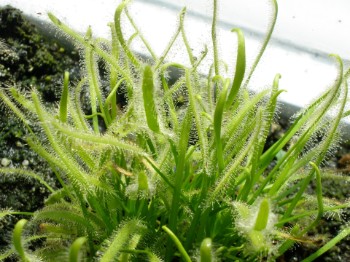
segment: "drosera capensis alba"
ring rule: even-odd
[[[336,55],[332,55],[338,66],[338,76],[333,85],[294,118],[291,126],[278,141],[266,149],[266,142],[278,108],[278,98],[283,90],[279,86],[279,73],[271,81],[271,87],[256,93],[251,92],[246,88],[270,40],[277,18],[278,9],[276,0],[271,1],[274,12],[261,47],[251,67],[247,68],[244,32],[238,28],[231,29],[237,37],[236,63],[231,78],[220,74],[221,61],[216,34],[217,8],[218,0],[213,0],[212,47],[206,47],[199,58],[195,59],[184,28],[185,8],[180,12],[178,27],[160,57],[156,55],[128,11],[128,1],[124,1],[117,7],[113,21],[109,24],[111,39],[94,38],[91,26],[83,36],[71,29],[52,13],[48,15],[54,25],[81,50],[83,75],[81,81],[74,84],[66,72],[63,77],[62,95],[59,104],[50,106],[43,104],[37,90],[23,94],[14,87],[0,90],[0,99],[27,127],[26,139],[31,148],[49,163],[61,186],[58,190],[50,187],[41,179],[41,174],[23,168],[1,167],[0,172],[4,175],[28,176],[38,180],[52,192],[43,208],[32,213],[1,209],[0,216],[21,214],[29,216],[27,220],[19,220],[13,231],[13,245],[0,255],[0,260],[12,256],[28,261],[137,261],[143,260],[156,261],[274,261],[294,245],[307,237],[308,232],[318,224],[325,213],[337,212],[350,206],[347,202],[335,204],[322,195],[322,164],[341,138],[340,122],[349,115],[347,103],[349,68],[345,68],[341,59]],[[176,41],[182,41],[190,62],[189,66],[166,60],[167,56]],[[348,235],[350,231],[344,230],[304,261],[312,261],[331,248]],[[130,44],[137,36],[146,47],[152,60],[144,59],[132,51]],[[196,70],[213,47],[213,63],[205,77]],[[123,33],[121,19],[124,14],[136,32],[128,38]],[[80,99],[82,89],[89,93],[89,112],[84,111]],[[170,81],[168,74],[173,66],[183,73],[174,81]],[[314,198],[307,189],[312,181],[316,182]],[[29,243],[40,238],[43,244],[28,249]],[[117,95],[121,92],[126,96],[126,104],[122,106]],[[99,72],[99,63],[104,65],[104,73]],[[334,117],[328,117],[328,112],[332,112]]]

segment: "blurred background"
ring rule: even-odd
[[[309,103],[326,88],[332,85],[337,75],[337,69],[333,59],[328,56],[332,53],[340,55],[347,64],[350,57],[350,16],[350,0],[301,0],[285,1],[279,0],[278,18],[273,37],[250,83],[250,89],[255,90],[270,86],[276,73],[281,73],[280,88],[289,91],[281,95],[281,100],[290,104],[301,107]],[[175,31],[178,24],[178,15],[183,6],[187,6],[187,12],[185,22],[187,36],[194,54],[199,56],[206,46],[211,49],[210,31],[212,11],[212,1],[204,0],[133,0],[128,8],[138,26],[157,54],[161,54]],[[222,65],[223,75],[232,76],[235,63],[235,53],[237,45],[236,35],[229,31],[233,28],[238,27],[242,29],[246,37],[247,64],[248,68],[254,59],[264,38],[273,13],[271,0],[219,0],[219,19],[218,28],[219,50],[220,59],[227,64],[227,71]],[[26,14],[36,19],[43,25],[48,21],[47,12],[52,12],[59,18],[75,29],[84,33],[90,24],[95,36],[109,37],[108,22],[113,21],[114,11],[120,0],[62,0],[58,1],[50,0],[0,0],[0,6],[11,5],[20,9]],[[179,39],[170,53],[168,60],[172,59],[184,63],[188,63],[188,59]],[[207,74],[209,66],[212,62],[212,55],[210,51],[200,70],[203,74]],[[136,51],[147,55],[147,51],[141,43],[137,41],[133,41],[133,47]],[[134,32],[125,18],[124,34],[130,35]],[[48,32],[56,33],[51,27]]]

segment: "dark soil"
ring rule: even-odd
[[[318,226],[306,236],[304,242],[295,244],[293,248],[285,253],[283,256],[278,259],[278,262],[296,262],[301,261],[316,251],[345,228],[349,226],[350,218],[350,208],[342,211],[339,217],[330,217],[325,215]],[[329,157],[328,161],[324,164],[324,168],[334,172],[348,176],[350,175],[350,146],[348,142],[345,141],[340,144],[334,155]],[[350,186],[342,180],[337,180],[322,178],[322,188],[323,196],[337,201],[344,202],[350,200]],[[337,262],[350,261],[350,238],[348,237],[340,242],[334,247],[317,259],[317,261]],[[273,127],[268,141],[272,144],[280,138],[286,130],[288,130],[290,124],[287,120],[280,119],[279,123]],[[315,184],[312,184],[308,190],[311,194],[315,192]]]
[[[69,51],[57,42],[47,39],[37,32],[39,31],[23,17],[20,11],[10,7],[0,8],[0,41],[6,45],[6,49],[0,48],[0,88],[6,88],[14,86],[22,90],[30,90],[35,87],[41,92],[45,102],[57,102],[61,91],[61,84],[64,71],[70,71],[71,78],[77,77],[79,71],[77,51]],[[56,186],[56,180],[45,161],[41,159],[33,152],[29,148],[23,139],[26,131],[20,122],[10,114],[6,114],[6,108],[0,104],[0,165],[6,165],[18,167],[26,167],[42,174],[45,180],[52,186]],[[17,177],[0,175],[0,209],[9,208],[16,211],[35,211],[43,206],[43,201],[48,195],[47,189],[36,181]],[[9,244],[14,224],[21,216],[8,216],[0,221],[0,251]]]
[[[30,90],[34,87],[38,88],[46,102],[57,102],[61,91],[61,84],[64,71],[69,71],[72,79],[79,75],[79,59],[76,51],[66,48],[54,40],[43,37],[33,25],[26,21],[21,12],[9,7],[0,9],[0,40],[7,45],[8,49],[0,49],[0,88],[5,88],[13,86],[23,90]],[[7,162],[11,165],[20,167],[24,165],[33,170],[41,173],[51,186],[56,186],[56,181],[47,164],[28,148],[23,138],[26,132],[20,122],[8,114],[4,114],[5,108],[0,104],[0,154],[0,161]],[[0,175],[0,209],[7,208],[23,211],[34,211],[43,206],[44,200],[48,195],[47,189],[35,181],[17,177]],[[299,244],[292,250],[287,252],[279,261],[299,261],[316,251],[325,241],[321,239],[316,239],[308,244]],[[333,238],[345,225],[346,215],[350,216],[350,210],[347,210],[341,219],[329,218],[324,218],[314,233],[319,233],[326,237]],[[323,191],[325,196],[342,201],[350,198],[350,187],[345,185],[343,181],[333,181],[323,180]],[[350,239],[345,239],[331,250],[319,258],[318,261],[350,261]],[[350,172],[350,147],[344,144],[329,162],[329,167],[341,171],[348,176]],[[11,232],[15,223],[21,216],[13,216],[0,220],[0,251],[10,244]],[[273,128],[270,138],[271,143],[282,135],[288,123],[282,120]]]

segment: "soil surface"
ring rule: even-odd
[[[350,208],[349,208],[342,211],[338,217],[325,214],[321,220],[318,226],[305,237],[304,241],[297,244],[278,259],[278,262],[296,262],[301,261],[316,251],[345,228],[349,226],[350,218]],[[349,142],[344,141],[333,154],[324,165],[325,170],[348,176],[350,175],[350,147]],[[336,201],[344,202],[350,200],[350,186],[342,180],[335,180],[322,177],[322,190],[323,196]],[[339,262],[350,261],[350,236],[341,241],[334,247],[320,257],[318,257],[316,261]],[[271,144],[278,140],[289,127],[290,123],[286,120],[280,119],[279,123],[275,124],[270,134],[269,141]],[[308,190],[308,193],[314,194],[316,187],[313,183]]]
[[[37,87],[46,102],[57,102],[61,92],[61,85],[64,71],[69,71],[71,78],[77,77],[79,73],[79,60],[77,52],[68,50],[57,42],[47,39],[40,34],[36,28],[23,17],[20,11],[10,7],[0,8],[0,45],[6,48],[0,48],[0,88],[6,88],[14,86],[22,90],[30,90]],[[7,166],[24,167],[41,173],[46,181],[52,186],[56,186],[56,180],[45,161],[41,159],[28,147],[23,139],[26,131],[21,123],[10,114],[6,114],[7,110],[0,102],[0,165]],[[9,208],[16,211],[34,211],[42,207],[44,199],[49,195],[46,188],[34,180],[21,178],[17,176],[9,176],[0,175],[0,209]],[[8,216],[0,221],[0,251],[9,244],[14,224],[21,216]]]
[[[59,43],[48,39],[39,34],[37,29],[22,16],[21,12],[9,7],[0,9],[0,45],[5,44],[7,48],[0,50],[0,88],[15,86],[22,90],[30,90],[35,87],[41,92],[46,102],[57,102],[61,91],[61,85],[64,71],[69,71],[72,79],[79,76],[79,60],[77,51],[66,48]],[[56,181],[46,162],[41,159],[33,152],[28,147],[22,139],[26,132],[20,122],[6,113],[5,107],[0,104],[0,161],[0,165],[26,167],[43,174],[45,180],[52,186],[56,186]],[[7,208],[23,211],[34,211],[43,206],[44,200],[48,195],[47,189],[35,181],[12,176],[6,176],[0,175],[0,209]],[[315,238],[311,241],[306,241],[297,245],[278,260],[282,261],[300,261],[318,249],[328,238],[332,238],[345,226],[350,214],[350,210],[346,210],[340,218],[324,218],[314,233],[321,233],[325,239]],[[328,167],[337,170],[348,176],[350,172],[350,147],[344,143],[328,162]],[[350,188],[341,181],[332,181],[323,179],[323,191],[325,196],[342,201],[350,198]],[[341,241],[338,245],[318,259],[317,261],[350,261],[350,238]],[[11,234],[14,224],[21,216],[13,216],[0,220],[0,251],[10,243]],[[273,127],[270,137],[270,143],[277,140],[288,126],[288,122],[282,120]]]

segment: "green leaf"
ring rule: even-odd
[[[237,53],[236,62],[235,73],[233,81],[232,86],[229,93],[226,104],[226,107],[230,107],[235,99],[238,92],[241,86],[244,77],[246,66],[245,42],[244,36],[242,31],[238,28],[236,28],[231,30],[231,32],[236,32],[237,34],[238,40]]]
[[[64,74],[63,87],[62,93],[60,101],[59,115],[60,121],[64,123],[67,121],[68,111],[68,97],[69,91],[68,93],[69,77],[69,72],[66,71]]]
[[[211,238],[205,238],[202,242],[200,248],[200,262],[211,262],[213,261],[212,248],[212,242]]]
[[[146,65],[144,69],[142,87],[143,100],[146,117],[148,126],[152,131],[157,132],[160,130],[158,120],[158,115],[155,102],[154,86],[153,77],[153,73],[152,69],[150,65]]]
[[[141,223],[139,220],[134,219],[124,223],[111,237],[110,240],[104,243],[103,246],[102,250],[98,251],[102,253],[101,257],[100,262],[108,262],[113,261],[120,252],[123,247],[128,245],[128,243],[131,239],[133,235],[138,234],[142,235],[142,231],[143,232],[145,228]]]
[[[178,238],[168,227],[164,226],[162,226],[162,229],[169,235],[171,239],[175,244],[177,247],[183,258],[186,262],[191,262],[191,260],[188,254],[184,248],[182,244]]]
[[[127,56],[130,60],[136,67],[140,67],[141,65],[139,60],[137,59],[129,48],[125,40],[124,39],[121,27],[121,15],[123,10],[130,1],[128,0],[124,1],[117,7],[117,8],[115,12],[114,19],[114,23],[116,31],[116,34],[119,41]]]
[[[81,237],[77,239],[76,239],[71,246],[69,252],[69,262],[79,262],[79,253],[83,245],[86,241],[87,240],[86,237]]]
[[[252,76],[269,42],[271,37],[274,30],[275,25],[277,20],[278,12],[278,7],[277,0],[273,0],[271,1],[272,3],[273,11],[271,16],[271,20],[269,24],[267,32],[265,36],[265,38],[257,56],[256,57],[250,70],[247,77],[245,82],[243,86],[245,88],[247,87]]]
[[[270,209],[270,207],[268,199],[265,198],[261,201],[258,213],[256,219],[254,227],[254,230],[259,231],[261,231],[265,229],[267,225],[269,217]]]
[[[217,159],[219,170],[220,173],[224,168],[224,163],[223,148],[221,136],[221,131],[223,114],[226,100],[229,82],[228,79],[224,82],[224,86],[219,95],[219,97],[217,101],[215,110],[214,115],[214,125],[215,139],[216,145]]]
[[[27,220],[26,219],[22,219],[18,221],[15,226],[12,237],[14,247],[18,255],[20,256],[21,260],[25,262],[29,262],[29,260],[24,249],[22,242],[22,233],[24,226],[27,222]]]

